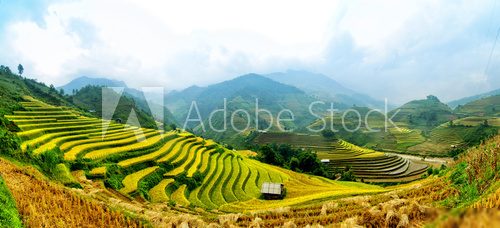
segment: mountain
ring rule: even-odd
[[[57,88],[63,89],[68,94],[79,96],[73,96],[77,98],[86,97],[92,97],[96,95],[84,94],[78,94],[78,91],[88,86],[107,87],[120,87],[124,88],[123,95],[133,100],[134,106],[148,115],[153,115],[154,119],[160,120],[167,125],[176,124],[175,119],[170,111],[157,101],[153,101],[147,102],[146,97],[150,97],[152,96],[147,96],[141,91],[133,88],[129,88],[123,81],[119,81],[100,77],[91,77],[83,76],[73,80],[67,84]],[[97,104],[92,104],[90,100],[83,99],[80,104],[84,103],[83,108],[94,110],[99,110],[95,106]],[[150,126],[150,120],[144,116],[139,118],[141,123],[149,123],[146,125]],[[163,109],[163,117],[158,116],[156,112],[151,112],[151,109],[156,110]],[[92,92],[96,92],[95,89],[89,90],[88,88],[84,93]],[[155,95],[151,97],[159,97]],[[129,112],[130,108],[128,108]]]
[[[235,132],[230,123],[231,117],[234,113],[234,124],[237,129],[244,129],[249,119],[244,112],[235,112],[239,109],[246,111],[249,115],[250,119],[250,126],[248,130],[255,130],[258,123],[259,130],[267,129],[269,125],[271,131],[277,129],[276,119],[279,112],[285,109],[292,111],[294,116],[294,121],[283,121],[282,124],[287,129],[297,129],[308,125],[315,118],[309,112],[309,105],[316,100],[305,92],[295,87],[277,82],[261,75],[255,74],[248,74],[226,81],[205,87],[190,87],[182,91],[172,92],[166,96],[167,107],[172,111],[179,122],[184,122],[186,119],[193,100],[195,101],[199,110],[201,118],[210,137],[221,140],[226,136],[233,136]],[[227,99],[227,114],[226,119],[228,127],[228,131],[219,134],[210,129],[208,121],[211,112],[224,107],[224,99]],[[224,118],[222,112],[214,114],[213,123],[218,130],[223,127]],[[273,122],[265,112],[260,113],[257,119],[255,113],[257,98],[258,100],[258,108],[269,110],[272,114],[273,118]],[[200,131],[200,124],[186,125],[190,128]],[[191,113],[190,118],[197,118],[196,113],[194,109]],[[290,117],[287,111],[281,117],[282,119]]]
[[[73,94],[78,90],[79,90],[84,87],[90,85],[95,86],[116,87],[127,87],[127,85],[122,81],[113,80],[99,77],[100,78],[95,78],[86,76],[82,76],[77,78],[62,86],[58,87],[58,89],[63,89],[66,94]]]
[[[495,95],[493,96],[486,97],[464,104],[465,105],[460,105],[454,110],[458,114],[472,115],[481,116],[500,116],[500,95]]]
[[[4,114],[10,113],[14,110],[22,110],[18,102],[22,100],[22,97],[26,95],[39,98],[40,100],[53,105],[62,105],[70,107],[75,107],[69,101],[52,86],[48,86],[41,82],[37,82],[36,80],[25,77],[21,77],[12,73],[8,67],[0,65],[0,120]]]
[[[436,97],[432,95],[428,95],[426,99],[418,100],[414,100],[407,103],[395,109],[388,114],[388,118],[389,118],[396,114],[392,120],[394,121],[405,122],[414,127],[430,127],[435,126],[453,119],[454,115],[450,107],[443,103]]]
[[[449,106],[454,109],[455,108],[460,105],[463,105],[470,102],[484,98],[497,95],[500,95],[500,89],[497,89],[492,91],[476,95],[463,98],[449,102],[448,103]]]
[[[273,80],[289,85],[294,86],[322,100],[331,100],[345,104],[349,107],[354,105],[359,106],[363,106],[375,108],[384,108],[384,102],[375,99],[367,95],[357,92],[345,87],[333,79],[322,74],[314,73],[302,71],[289,70],[285,72],[279,72],[266,75],[265,76]]]
[[[118,100],[115,110],[111,119],[116,120],[122,123],[126,123],[129,119],[133,110],[137,119],[131,119],[130,124],[148,128],[157,128],[155,121],[151,115],[151,113],[139,107],[134,100],[127,96],[121,96],[112,89],[89,85],[78,90],[75,94],[71,96],[71,99],[75,105],[84,110],[94,114],[97,117],[103,117],[103,99],[113,98]],[[104,98],[102,94],[104,89],[109,91],[106,93],[108,97]]]

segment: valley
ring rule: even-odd
[[[199,132],[199,125],[189,129],[177,128],[178,118],[163,125],[146,110],[141,109],[134,97],[119,99],[117,111],[110,119],[102,119],[92,111],[100,106],[99,92],[108,88],[88,87],[74,91],[79,103],[70,96],[56,93],[40,84],[24,87],[23,83],[32,83],[8,74],[0,82],[15,82],[15,87],[4,86],[6,95],[0,100],[4,105],[2,111],[3,140],[9,145],[2,153],[3,168],[0,172],[12,194],[22,223],[32,227],[59,224],[71,226],[85,220],[90,224],[133,227],[157,227],[187,224],[194,226],[285,226],[292,223],[297,226],[320,225],[408,226],[433,221],[448,215],[450,207],[462,207],[461,213],[470,214],[468,207],[497,207],[497,171],[492,177],[487,170],[498,170],[498,126],[497,97],[488,97],[450,109],[433,96],[403,105],[404,118],[395,115],[393,124],[385,132],[387,121],[382,114],[366,107],[352,107],[345,110],[367,116],[366,122],[359,122],[359,132],[344,130],[356,128],[358,118],[354,115],[331,114],[326,108],[315,111],[325,116],[317,119],[305,111],[301,117],[309,116],[310,120],[287,125],[293,132],[283,132],[278,123],[265,114],[251,120],[256,125],[243,132]],[[282,199],[268,200],[261,190],[265,183],[279,183],[284,186]],[[462,175],[464,164],[478,167],[477,179],[487,182],[459,181],[455,176]],[[281,158],[285,154],[274,154],[275,158],[263,157],[264,146],[269,146],[278,153],[293,153],[289,164]],[[307,128],[316,129],[324,124],[340,131],[309,132]],[[63,207],[81,211],[76,216],[64,218]],[[486,160],[493,162],[479,165],[477,158],[484,150],[489,151]],[[41,203],[40,198],[45,198],[62,207],[46,213],[52,205]],[[319,165],[324,174],[300,169],[309,165]],[[262,101],[262,108],[278,109],[272,106],[273,99],[289,99],[282,97]],[[140,113],[138,121],[125,121],[129,112]],[[258,76],[251,75],[238,80],[269,81]],[[470,197],[465,189],[475,185],[479,193]],[[267,121],[269,128],[261,131],[259,121]],[[29,191],[37,191],[34,198],[22,198]],[[264,163],[270,159],[282,160],[279,165]],[[227,104],[242,105],[240,96]],[[254,107],[249,99],[243,107],[251,111]],[[95,214],[106,220],[94,220],[86,218]],[[298,101],[289,100],[281,104],[285,107]],[[58,193],[50,198],[44,194],[50,191]],[[313,99],[299,92],[304,100]],[[217,127],[224,121],[216,117]],[[38,94],[30,91],[39,85]],[[244,125],[245,117],[236,122]],[[23,91],[17,94],[11,93],[15,89]],[[209,110],[217,105],[202,108]],[[57,224],[58,218],[65,221]],[[228,106],[231,112],[236,108]]]

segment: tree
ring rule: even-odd
[[[272,147],[268,145],[264,145],[261,149],[260,154],[260,160],[264,162],[269,164],[281,166],[282,164],[282,160],[280,156]]]
[[[331,139],[335,137],[335,133],[331,130],[330,129],[326,129],[321,132],[323,137],[328,138],[326,139]]]
[[[20,64],[19,63],[18,68],[19,75],[22,75],[24,71],[24,67]]]
[[[296,171],[297,171],[301,172],[300,167],[300,162],[298,158],[294,157],[292,157],[290,161],[290,162],[289,166],[291,170]]]

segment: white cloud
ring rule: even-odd
[[[489,73],[481,74],[488,54],[493,40],[489,33],[498,21],[491,20],[492,2],[420,1],[321,1],[245,1],[223,0],[210,1],[98,0],[55,2],[47,8],[43,21],[11,20],[6,33],[0,36],[7,54],[0,54],[10,64],[25,63],[26,75],[33,75],[44,82],[60,85],[79,75],[101,75],[122,80],[135,87],[165,85],[169,88],[177,89],[196,84],[202,85],[216,82],[250,72],[264,73],[285,70],[289,68],[315,70],[330,75],[349,86],[379,98],[397,96],[396,103],[431,93],[450,99],[500,86],[500,82],[490,75],[499,72],[498,60],[492,59]],[[450,89],[446,82],[452,77],[464,84]],[[472,82],[476,82],[473,90],[466,87]],[[408,95],[410,89],[415,91]]]

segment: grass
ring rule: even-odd
[[[161,148],[154,152],[141,156],[125,160],[119,162],[118,165],[124,168],[125,168],[142,163],[150,161],[152,161],[165,154],[171,152],[173,147],[176,145],[181,144],[179,143],[186,139],[182,137],[180,137],[170,140],[161,147]]]
[[[125,186],[119,191],[125,194],[129,194],[134,192],[137,190],[139,181],[148,175],[156,171],[159,167],[160,166],[152,166],[154,167],[149,167],[145,169],[139,171],[126,176],[121,183]]]
[[[0,227],[12,227],[14,228],[19,227],[23,227],[16,205],[16,203],[13,198],[2,177],[0,177],[0,205],[2,205],[0,208]]]
[[[190,204],[189,200],[186,197],[186,185],[182,185],[176,190],[172,193],[171,197],[176,203],[185,207],[189,206]]]
[[[163,179],[160,183],[151,189],[150,188],[149,194],[151,197],[151,202],[156,203],[163,203],[168,202],[170,198],[169,197],[167,194],[166,189],[169,185],[171,185],[176,181],[173,179]]]
[[[157,160],[158,163],[170,162],[178,156],[178,155],[186,146],[187,145],[191,145],[189,144],[193,142],[197,139],[192,138],[188,138],[190,139],[184,141],[181,143],[175,145],[170,152],[165,155]],[[179,136],[183,137],[187,137],[185,136],[183,136],[179,135]]]
[[[149,137],[155,137],[159,138],[161,136],[158,136],[159,132],[153,131],[140,136],[139,137],[135,136],[120,140],[113,141],[109,142],[101,142],[97,143],[85,144],[74,147],[63,155],[66,160],[76,160],[77,156],[87,151],[92,150],[92,154],[86,154],[84,157],[94,159],[104,157],[111,154],[106,153],[118,153],[113,149],[117,148],[121,148],[121,150],[125,150],[128,148],[119,147],[117,146],[122,146],[135,145],[134,142],[140,142],[141,140],[145,141]],[[99,149],[104,148],[106,149]]]
[[[58,140],[60,136],[61,137],[67,136],[71,136],[96,132],[101,132],[102,128],[97,127],[93,129],[89,129],[74,131],[66,131],[53,133],[45,134],[42,136],[34,138],[32,138],[23,142],[21,146],[22,150],[25,151],[29,148],[33,148],[39,146],[37,145],[42,145],[53,139]],[[113,125],[108,128],[111,129],[121,128],[123,126],[117,125]],[[52,146],[54,145],[49,145]]]
[[[203,150],[201,145],[197,145],[197,146],[190,147],[192,148],[188,151],[187,157],[188,158],[184,159],[184,162],[174,169],[166,173],[165,176],[176,176],[186,171],[186,167],[190,167],[191,165],[194,161],[195,155],[203,153],[200,151],[206,150],[206,148],[203,148]],[[178,164],[180,163],[175,163],[174,161],[174,164]]]
[[[216,180],[220,174],[220,172],[218,176],[218,172],[221,168],[222,167],[218,166],[218,161],[222,159],[222,155],[218,153],[216,153],[216,155],[211,157],[210,165],[206,177],[203,181],[202,186],[198,187],[201,189],[198,194],[198,198],[199,198],[201,202],[209,208],[217,208],[217,206],[213,201],[212,203],[212,199],[210,195],[210,189],[213,188],[214,184],[215,184]]]
[[[240,167],[238,162],[238,158],[234,155],[230,160],[226,160],[224,165],[227,167],[231,167],[231,171],[229,171],[227,176],[223,184],[223,194],[226,201],[227,202],[231,202],[238,201],[238,199],[236,196],[235,191],[234,193],[235,183],[240,180],[238,180],[240,176]]]
[[[211,152],[215,150],[210,150],[206,148],[202,148],[201,151],[196,154],[196,157],[194,161],[187,171],[187,177],[192,177],[193,175],[196,171],[200,171],[202,174],[206,168],[207,165],[208,167],[208,157],[209,157]],[[205,165],[205,169],[202,170],[203,165]]]
[[[103,167],[97,167],[89,171],[89,174],[93,176],[100,176],[104,177],[106,173],[107,169],[105,166],[101,166]]]
[[[209,209],[235,210],[239,206],[248,206],[250,210],[301,204],[338,196],[386,191],[381,187],[352,183],[337,182],[294,172],[256,161],[249,157],[254,152],[232,152],[210,140],[206,140],[187,132],[172,131],[164,134],[160,131],[134,128],[126,125],[113,123],[104,137],[100,134],[103,126],[99,124],[88,129],[78,129],[42,126],[41,130],[51,129],[46,135],[27,134],[29,145],[35,146],[35,151],[56,148],[50,153],[58,153],[61,148],[63,157],[66,164],[57,165],[62,172],[58,176],[69,177],[67,167],[89,170],[88,175],[103,179],[107,186],[133,196],[139,193],[146,199],[155,202],[168,202],[172,200],[183,206],[193,205]],[[328,150],[332,148],[338,153],[333,156],[350,157],[359,157],[365,155],[362,165],[370,160],[379,159],[377,151],[360,147],[343,141],[326,141],[320,137],[314,137],[315,142],[321,142],[320,147]],[[260,201],[260,188],[263,182],[277,182],[285,184],[288,194],[284,201]],[[75,124],[81,119],[73,119],[67,121],[57,120],[53,123]],[[389,160],[379,164],[380,168],[392,168]],[[144,135],[137,140],[134,136],[138,131],[145,131]],[[410,135],[414,131],[401,133]],[[171,176],[176,178],[165,178],[164,175]]]

